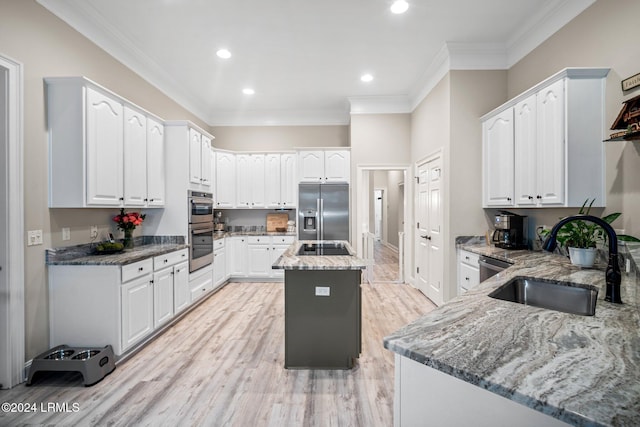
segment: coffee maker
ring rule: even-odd
[[[519,215],[506,211],[502,211],[495,215],[494,222],[495,230],[493,234],[492,241],[496,247],[507,249],[527,249],[528,217]]]

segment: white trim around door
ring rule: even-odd
[[[365,234],[374,231],[369,229],[369,215],[370,197],[369,190],[370,184],[369,173],[373,171],[402,171],[404,174],[404,180],[405,184],[403,202],[404,225],[403,230],[405,236],[411,235],[412,228],[410,215],[413,213],[412,198],[407,196],[413,191],[412,182],[412,165],[383,165],[377,164],[371,165],[361,164],[357,165],[356,180],[356,195],[355,199],[356,213],[355,236],[352,240],[355,244],[356,251],[358,256],[366,259],[365,248]],[[409,283],[411,280],[411,273],[412,267],[410,264],[413,259],[411,240],[404,238],[404,248],[398,248],[403,254],[404,266],[401,266],[402,271],[400,275],[401,278],[409,278]]]
[[[0,54],[0,122],[0,159],[3,172],[0,177],[2,203],[0,215],[0,233],[3,237],[0,247],[0,382],[2,388],[10,388],[24,381],[25,343],[24,256],[23,183],[22,177],[23,171],[23,65]]]

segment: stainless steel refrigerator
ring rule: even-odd
[[[328,184],[300,184],[299,189],[298,220],[299,240],[349,240],[349,185],[344,183],[338,184],[326,183]]]

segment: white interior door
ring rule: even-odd
[[[374,190],[374,231],[375,237],[377,241],[382,241],[383,219],[383,190]]]
[[[417,168],[418,181],[417,185],[416,210],[417,232],[415,236],[415,244],[416,286],[437,305],[443,304],[443,240],[442,236],[443,224],[442,189],[442,160],[440,155],[436,155],[419,164]]]
[[[417,183],[416,190],[417,194],[416,209],[416,225],[417,231],[415,235],[416,240],[415,245],[416,285],[418,289],[428,296],[428,270],[429,266],[428,261],[429,257],[428,234],[429,191],[428,178],[428,170],[426,164],[418,165],[417,176]]]

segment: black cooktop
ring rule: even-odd
[[[351,255],[347,249],[344,244],[338,243],[313,243],[311,244],[303,244],[300,248],[297,255],[313,255],[317,256],[346,255]]]

